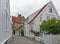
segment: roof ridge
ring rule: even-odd
[[[43,9],[47,6],[49,2],[51,2],[50,0],[48,3],[43,6],[40,10],[34,17],[31,21],[28,22],[29,25],[39,14],[40,13],[41,13]]]

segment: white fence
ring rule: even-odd
[[[36,40],[42,43],[47,44],[60,44],[60,35],[45,35],[41,37],[35,37],[35,41]]]

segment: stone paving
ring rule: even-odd
[[[16,36],[15,35],[12,41],[13,41],[13,44],[37,44],[28,39],[24,37]]]

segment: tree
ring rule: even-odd
[[[49,34],[60,34],[60,20],[55,19],[57,18],[52,18],[50,19],[45,21],[44,20],[40,26],[40,30],[44,33]]]

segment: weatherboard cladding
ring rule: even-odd
[[[35,15],[33,19],[29,22],[27,23],[29,24],[35,20],[35,19],[43,10],[48,4],[49,2],[41,8],[39,12]]]

